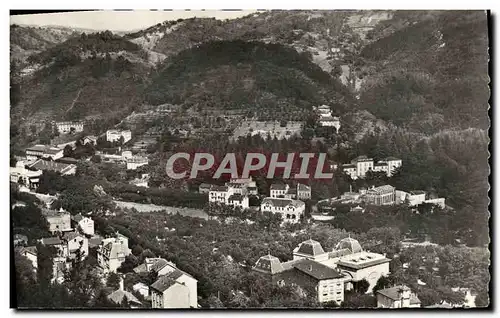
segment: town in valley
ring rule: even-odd
[[[293,308],[317,309],[388,308],[441,309],[490,307],[490,251],[488,199],[488,31],[486,11],[356,11],[274,10],[244,12],[236,18],[199,17],[166,20],[138,31],[88,30],[62,26],[24,25],[11,16],[10,35],[11,64],[10,209],[15,308],[39,308],[140,309]],[[242,173],[245,157],[249,154],[283,154],[300,154],[316,156],[309,175],[300,164],[290,165],[269,163]],[[224,173],[227,153],[238,165],[236,174]],[[204,165],[191,159],[200,153],[210,154],[213,163]],[[168,169],[188,173],[174,179]],[[187,158],[168,161],[181,152]]]

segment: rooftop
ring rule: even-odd
[[[175,284],[178,283],[176,280],[169,277],[165,275],[161,275],[151,286],[151,288],[156,290],[162,293],[166,290],[168,289]]]
[[[273,206],[283,207],[290,206],[290,205],[296,207],[303,206],[306,204],[300,200],[296,200],[284,198],[273,198],[267,197],[266,199],[265,197],[260,205],[269,204]]]
[[[43,238],[41,239],[41,243],[44,245],[58,245],[62,244],[62,241],[57,237],[50,237],[48,238]]]
[[[334,279],[343,277],[343,275],[337,270],[314,261],[306,259],[304,259],[294,263],[293,267],[301,272],[306,274],[318,280]]]
[[[367,191],[367,193],[378,194],[384,194],[389,193],[395,191],[395,188],[392,186],[388,185],[384,185],[382,186],[376,187]]]
[[[426,192],[422,190],[414,190],[409,192],[411,193],[409,194],[415,195],[419,195],[426,194]]]
[[[311,189],[312,188],[304,184],[299,183],[297,186],[298,191],[310,191]]]
[[[270,186],[270,190],[284,190],[282,191],[286,190],[288,185],[287,184],[279,183],[275,183],[277,184],[273,184]]]
[[[360,244],[357,240],[356,240],[349,237],[343,239],[336,245],[335,250],[342,250],[346,249],[350,251],[351,254],[356,253],[362,252],[363,250]]]
[[[127,291],[121,290],[119,289],[110,294],[109,294],[107,298],[117,304],[121,304],[124,298],[129,302],[133,302],[138,304],[142,303],[131,293]]]
[[[360,155],[362,156],[359,156],[353,159],[351,162],[352,163],[358,162],[373,161],[373,158],[369,158],[365,155]]]
[[[312,256],[320,255],[325,253],[320,243],[317,241],[310,239],[309,240],[302,242],[299,246],[296,252],[299,253]]]
[[[277,257],[276,257],[269,254],[264,256],[260,257],[253,268],[253,269],[258,271],[261,272],[272,274],[280,273],[280,272],[284,271],[284,269],[280,261]]]
[[[337,265],[357,270],[369,267],[376,265],[386,263],[391,261],[383,255],[364,251],[362,252],[355,253],[341,257],[337,264]]]
[[[241,202],[243,201],[245,197],[239,194],[235,194],[231,195],[228,199],[230,201],[237,201]]]
[[[228,191],[228,187],[226,186],[213,185],[211,189],[209,190],[211,191],[222,192],[226,192]]]
[[[379,293],[393,300],[400,300],[400,296],[399,292],[404,290],[408,290],[409,292],[409,288],[403,285],[398,285],[400,286],[396,286],[379,290],[375,293]],[[412,292],[410,295],[410,303],[413,304],[419,304],[420,302],[419,298],[414,294]]]
[[[29,168],[39,170],[45,170],[54,171],[58,172],[62,174],[66,173],[73,168],[76,167],[74,164],[70,164],[59,162],[58,162],[47,160],[40,159],[35,162],[29,166]]]

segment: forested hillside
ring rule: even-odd
[[[47,118],[70,119],[80,119],[90,115],[103,115],[118,112],[124,116],[130,112],[130,108],[138,104],[151,66],[147,61],[147,54],[139,46],[128,41],[107,31],[88,35],[84,33],[80,36],[71,38],[40,53],[30,56],[27,62],[32,64],[34,69],[30,76],[25,76],[18,80],[19,89],[16,96],[10,96],[15,99],[12,108],[13,113],[24,118],[35,115],[40,115]]]
[[[14,60],[23,61],[29,56],[43,51],[65,41],[71,37],[79,34],[73,30],[62,28],[53,28],[31,27],[20,26],[15,24],[10,26],[10,55],[11,61]]]
[[[487,112],[489,93],[488,85],[489,79],[487,72],[488,56],[487,22],[485,12],[452,12],[428,15],[424,21],[413,21],[408,25],[373,42],[363,48],[360,57],[364,64],[363,68],[366,73],[362,87],[360,105],[377,117],[420,132],[430,132],[448,128],[462,128],[475,127],[485,129],[489,127]],[[400,14],[407,18],[407,13],[396,12],[396,18]]]
[[[169,103],[203,107],[264,109],[276,107],[281,105],[290,109],[308,107],[322,103],[347,105],[353,102],[348,90],[319,67],[311,62],[306,55],[301,55],[294,50],[278,44],[268,44],[237,40],[206,43],[184,51],[166,61],[165,65],[153,79],[146,92],[146,101],[153,104]]]

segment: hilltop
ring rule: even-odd
[[[43,51],[65,41],[70,37],[79,35],[79,32],[72,29],[66,28],[41,27],[21,26],[14,24],[13,23],[10,27],[10,54],[11,61],[16,60],[19,62],[24,62],[29,56]]]
[[[141,47],[107,31],[90,34],[83,34],[76,36],[36,54],[31,55],[27,60],[28,65],[23,70],[24,76],[15,76],[18,80],[19,90],[17,100],[12,106],[13,117],[44,119],[42,118],[67,119],[79,119],[95,115],[100,116],[116,112],[121,113],[123,117],[130,112],[130,108],[136,105],[139,101],[152,64],[148,61],[148,54]]]

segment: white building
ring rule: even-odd
[[[118,130],[114,129],[112,130],[108,130],[106,133],[106,140],[109,142],[116,142],[120,141],[121,137],[123,137],[123,144],[124,144],[130,140],[131,140],[132,136],[132,134],[130,130]]]
[[[174,264],[163,259],[158,259],[158,261],[153,265],[152,270],[156,272],[159,278],[150,286],[151,299],[152,303],[152,308],[198,308],[197,283],[198,281],[193,277],[187,273],[177,268]]]
[[[273,198],[285,198],[286,193],[288,192],[290,188],[288,184],[285,184],[279,183],[277,184],[272,184],[270,187],[270,197]]]
[[[283,222],[296,223],[300,222],[301,217],[305,214],[305,203],[299,200],[295,200],[286,198],[272,198],[268,197],[263,200],[261,204],[261,212],[281,213]]]
[[[18,250],[20,254],[24,256],[29,260],[30,260],[33,266],[33,270],[36,272],[38,267],[37,258],[37,250],[36,246],[31,246],[27,247],[19,247],[15,249]]]
[[[125,260],[125,257],[131,254],[131,252],[128,246],[128,238],[122,235],[117,232],[115,237],[111,238],[107,238],[102,241],[98,248],[97,253],[97,257],[98,263],[105,273],[110,272],[116,272],[117,270]]]
[[[241,209],[245,209],[249,208],[249,200],[248,196],[246,196],[239,194],[234,194],[230,196],[229,196],[227,200],[227,204],[232,206],[235,207],[240,207]]]
[[[402,160],[394,157],[389,157],[379,161],[375,164],[373,159],[363,155],[356,158],[352,160],[350,164],[346,164],[342,165],[343,172],[347,174],[353,179],[364,178],[368,171],[378,172],[382,172],[386,173],[389,178],[394,174],[395,169],[402,166]]]
[[[384,159],[379,161],[379,163],[386,163],[388,166],[387,174],[390,178],[393,175],[396,169],[402,166],[402,160],[398,158],[392,157],[388,157]]]
[[[340,121],[338,117],[332,116],[332,112],[329,106],[325,105],[321,105],[323,106],[315,107],[313,108],[319,116],[319,123],[321,126],[328,127],[335,127],[337,131],[340,129]]]
[[[413,293],[411,291],[407,286],[402,285],[400,286],[396,286],[379,290],[375,293],[377,298],[377,308],[417,308],[421,307],[421,303],[417,296]]]
[[[82,144],[84,145],[89,144],[96,145],[97,143],[97,137],[92,135],[88,135],[90,136],[85,136],[82,140]]]
[[[226,204],[228,198],[233,194],[233,190],[226,186],[219,186],[216,185],[212,186],[209,192],[209,202],[219,203],[223,204]]]
[[[337,132],[339,130],[341,126],[340,121],[338,117],[333,117],[321,117],[319,120],[320,125],[324,127],[335,127]]]
[[[234,183],[229,182],[224,186],[219,186],[215,185],[211,186],[209,193],[209,202],[217,203],[226,205],[230,205],[234,207],[239,207],[243,209],[249,208],[249,199],[247,193],[248,193],[247,189],[244,184]]]
[[[126,162],[127,170],[135,170],[139,167],[146,165],[150,162],[149,161],[147,157],[135,156],[132,157],[128,158],[127,157]]]
[[[42,209],[42,214],[46,219],[49,225],[49,230],[51,233],[60,232],[65,232],[72,231],[71,225],[70,212],[65,211],[61,208],[59,211],[47,209]]]
[[[304,184],[298,183],[295,187],[291,187],[287,184],[278,183],[270,185],[270,198],[285,198],[292,199],[307,200],[311,198],[311,187]]]
[[[79,226],[84,234],[87,235],[92,236],[95,234],[94,229],[94,222],[91,218],[78,214],[71,217],[72,221],[75,223],[75,227]]]
[[[75,133],[82,132],[84,128],[84,123],[79,121],[65,121],[63,122],[56,122],[55,125],[59,133],[64,134],[71,133]]]
[[[23,160],[16,163],[16,167],[10,167],[10,181],[16,183],[21,183],[31,189],[36,189],[38,186],[40,177],[43,173],[42,170],[37,170],[33,171],[25,168]]]
[[[76,251],[76,250],[80,250],[82,257],[85,258],[89,255],[89,249],[88,240],[84,235],[75,231],[73,232],[66,232],[63,236],[63,240],[66,244],[67,246],[66,250],[68,254],[66,255],[70,256],[75,255]]]
[[[148,297],[149,295],[149,286],[141,282],[134,284],[132,288],[132,289],[140,294],[144,297]]]
[[[70,164],[61,162],[57,162],[50,160],[39,159],[33,163],[28,165],[28,168],[36,171],[40,170],[43,171],[54,171],[59,173],[62,175],[74,175],[76,172],[77,166],[74,164]]]
[[[385,186],[374,187],[368,190],[365,195],[365,201],[367,204],[380,205],[388,205],[396,203],[396,189],[389,185],[383,185]]]
[[[63,149],[60,149],[56,147],[53,147],[45,145],[37,144],[36,146],[30,147],[25,150],[26,154],[26,158],[30,160],[41,158],[45,159],[49,159],[56,160],[63,157]]]

